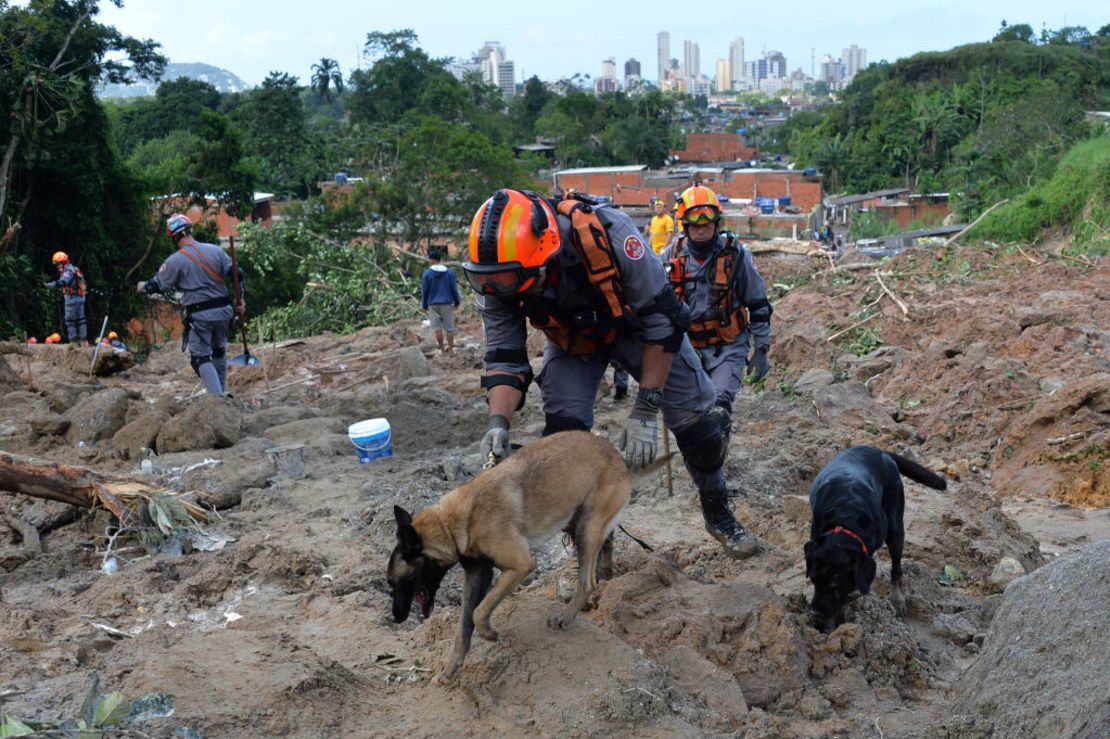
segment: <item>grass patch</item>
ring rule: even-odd
[[[1052,178],[987,216],[971,233],[975,238],[1020,243],[1037,243],[1048,229],[1065,228],[1073,234],[1071,252],[1097,256],[1110,254],[1110,137],[1105,136],[1079,142],[1073,146],[1059,163]]]

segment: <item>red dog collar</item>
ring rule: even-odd
[[[827,533],[835,534],[842,533],[856,540],[860,545],[864,554],[869,554],[868,547],[860,535],[842,526],[836,526],[836,527],[826,532]]]

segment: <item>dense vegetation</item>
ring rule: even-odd
[[[131,286],[171,251],[158,217],[182,206],[175,198],[214,199],[237,215],[249,212],[254,190],[273,192],[282,203],[282,220],[269,229],[244,228],[241,257],[252,276],[249,305],[275,333],[285,335],[344,330],[412,315],[418,290],[419,262],[410,255],[462,235],[479,203],[499,186],[536,186],[535,175],[550,167],[638,163],[661,167],[688,130],[698,130],[709,118],[705,99],[657,92],[593,96],[580,76],[548,85],[533,77],[509,102],[475,73],[458,80],[448,69],[448,60],[429,57],[411,31],[368,32],[362,68],[345,77],[335,60],[324,58],[300,76],[275,70],[254,90],[222,94],[205,82],[181,78],[163,82],[152,97],[98,102],[93,92],[99,84],[158,78],[166,62],[154,42],[132,39],[96,22],[98,0],[32,0],[18,7],[0,0],[0,99],[4,102],[0,133],[6,143],[0,166],[0,336],[39,334],[60,326],[60,297],[40,284],[52,276],[50,253],[63,248],[85,272],[93,289],[88,310],[93,327],[109,311],[116,325],[143,310]],[[1028,26],[1007,26],[994,41],[877,65],[862,72],[837,104],[793,115],[784,127],[757,132],[760,145],[822,168],[830,191],[864,190],[903,182],[920,190],[950,190],[969,216],[997,200],[1050,181],[1067,148],[1094,132],[1083,123],[1083,110],[1110,106],[1110,26],[1093,35],[1075,27],[1034,37]],[[513,155],[512,145],[541,139],[554,145],[553,158]],[[1025,208],[1056,201],[1052,184],[1023,200]],[[341,170],[353,177],[350,188],[319,188]],[[753,107],[774,102],[749,94],[741,101]]]
[[[1035,36],[1028,24],[1004,25],[990,43],[968,45],[945,52],[922,53],[893,63],[874,64],[859,74],[843,94],[840,103],[813,114],[793,117],[779,134],[800,164],[818,166],[826,177],[826,190],[857,192],[903,184],[921,191],[951,192],[963,217],[972,217],[999,200],[1014,195],[1051,177],[1057,162],[1075,142],[1094,132],[1084,123],[1084,111],[1110,108],[1110,24],[1094,34],[1076,26]]]

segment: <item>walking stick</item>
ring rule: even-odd
[[[669,430],[664,426],[663,430],[664,440],[664,454],[668,457],[666,466],[667,472],[667,481],[668,497],[673,497],[673,478],[672,461],[670,457],[670,441],[669,443],[670,434]]]
[[[241,337],[243,341],[244,353],[231,359],[229,364],[240,366],[252,366],[260,364],[260,360],[250,354],[247,342],[247,334],[244,316],[238,313],[238,304],[241,299],[241,294],[234,238],[233,234],[229,238],[230,253],[232,261],[232,282]]]
[[[102,323],[100,334],[97,339],[96,345],[89,372],[89,377],[91,378],[94,372],[101,345],[109,319],[110,318],[106,315]]]

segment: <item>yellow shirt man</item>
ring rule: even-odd
[[[661,253],[670,241],[674,231],[674,220],[666,212],[665,203],[661,200],[656,200],[654,204],[654,215],[650,224],[650,242],[653,250],[657,255]]]

